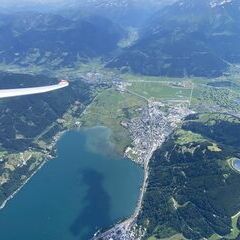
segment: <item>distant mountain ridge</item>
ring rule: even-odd
[[[7,64],[17,64],[25,66],[30,64],[39,65],[48,65],[54,67],[71,66],[80,61],[85,61],[97,57],[108,59],[107,67],[116,68],[141,74],[159,76],[171,76],[175,77],[194,76],[214,77],[219,76],[226,72],[232,64],[238,64],[240,60],[240,1],[236,0],[168,0],[164,1],[156,0],[147,1],[143,0],[102,0],[89,0],[77,2],[71,0],[68,5],[65,1],[59,5],[67,7],[62,11],[56,10],[56,14],[48,13],[24,12],[8,14],[0,14],[0,61]],[[121,50],[119,41],[126,38],[126,30],[131,25],[139,30],[139,38],[133,41],[132,45]]]
[[[116,49],[119,41],[124,35],[124,30],[114,24],[109,20],[102,17],[97,17],[93,16],[87,19],[80,19],[76,21],[70,20],[58,15],[27,12],[8,15],[0,14],[0,61],[6,63],[11,63],[23,65],[34,64],[42,65],[43,64],[50,64],[54,66],[59,66],[73,64],[77,61],[109,54]]]
[[[232,0],[214,0],[210,1],[210,3],[211,7],[215,7],[221,5],[223,6],[225,4],[232,3]]]
[[[130,26],[139,27],[156,11],[164,6],[172,3],[178,0],[86,0],[84,1],[77,1],[71,4],[66,4],[66,8],[58,13],[68,16],[77,18],[80,15],[95,15],[95,14],[106,17],[112,21],[125,26]]]
[[[141,37],[135,45],[125,50],[122,54],[111,61],[108,65],[110,67],[127,68],[135,72],[148,75],[157,75],[180,76],[188,75],[213,77],[223,74],[228,68],[230,64],[240,63],[240,48],[239,44],[240,38],[240,2],[237,0],[216,1],[204,0],[181,0],[174,4],[166,7],[153,16],[146,26],[142,31]]]

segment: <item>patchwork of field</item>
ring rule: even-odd
[[[158,82],[140,82],[142,81],[138,82],[131,83],[131,86],[128,87],[129,90],[141,95],[149,99],[153,98],[155,100],[181,100],[185,101],[189,100],[190,95],[192,90],[191,88],[188,88],[170,85],[169,83],[162,82],[156,83]]]
[[[112,137],[113,143],[115,143],[119,151],[123,152],[125,148],[131,144],[131,142],[128,131],[125,128],[121,126],[121,122],[127,119],[130,119],[138,114],[138,109],[146,106],[146,102],[140,98],[127,93],[122,93],[117,91],[113,89],[102,90],[95,99],[87,109],[81,120],[84,127],[87,127],[103,125],[110,128],[113,132]]]

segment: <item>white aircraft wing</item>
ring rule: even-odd
[[[69,82],[65,80],[61,80],[58,84],[47,86],[40,87],[24,88],[10,89],[6,89],[0,90],[0,99],[3,98],[15,97],[20,96],[31,95],[36,94],[45,93],[57,90],[63,88],[67,87],[69,84]]]

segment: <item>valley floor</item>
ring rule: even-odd
[[[61,117],[57,119],[56,124],[61,126],[57,134],[64,130],[82,127],[90,127],[102,125],[110,128],[113,133],[111,137],[114,144],[119,153],[124,155],[144,167],[145,171],[145,177],[138,203],[134,214],[128,219],[122,222],[106,232],[96,234],[93,239],[139,239],[146,234],[146,226],[139,225],[139,216],[143,210],[143,203],[149,183],[149,162],[152,158],[155,151],[161,147],[167,140],[172,133],[182,125],[184,119],[188,116],[196,112],[208,112],[211,108],[211,112],[224,112],[238,116],[239,108],[237,101],[240,97],[240,92],[239,88],[208,86],[210,79],[178,79],[149,77],[121,74],[110,71],[102,68],[97,65],[77,69],[67,69],[54,73],[57,75],[68,75],[72,77],[72,83],[79,81],[79,79],[89,85],[93,94],[90,102],[84,106],[78,101],[73,102],[70,108]],[[26,182],[44,162],[47,154],[52,151],[58,138],[53,135],[49,139],[54,138],[54,141],[43,155],[36,155],[39,161],[38,164],[32,165],[33,171],[22,183],[26,183]],[[54,123],[45,130],[34,140],[43,149],[50,144],[41,138],[53,130]],[[6,159],[12,159],[7,152],[1,151],[0,155],[7,163],[11,162]],[[223,78],[211,80],[217,84],[227,80]],[[2,175],[0,179],[3,185],[7,179]],[[11,198],[16,190],[22,187],[21,183],[19,186],[7,199]],[[20,155],[25,153],[19,153],[13,159],[17,159]],[[231,81],[238,82],[235,76]],[[14,166],[8,164],[7,168],[13,168]]]

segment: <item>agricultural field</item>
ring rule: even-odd
[[[83,126],[86,127],[100,126],[102,125],[107,127],[111,129],[113,133],[112,138],[113,143],[117,146],[117,148],[121,153],[124,152],[125,148],[131,144],[131,142],[128,131],[123,127],[121,126],[121,122],[127,119],[135,117],[138,113],[137,109],[142,108],[147,105],[145,101],[135,96],[131,95],[127,93],[121,93],[116,91],[112,89],[102,90],[95,99],[87,109],[81,120]]]
[[[192,88],[187,88],[170,85],[171,84],[166,83],[158,82],[160,83],[154,82],[135,82],[130,84],[132,85],[128,87],[129,90],[134,92],[147,98],[147,99],[154,98],[154,100],[181,100],[185,101],[189,100]]]
[[[123,79],[124,80],[128,82],[147,82],[147,81],[152,82],[182,82],[190,79],[190,78],[186,77],[187,78],[175,78],[171,77],[157,76],[151,76],[141,75],[129,73],[124,73],[126,74],[122,74],[121,76]],[[192,79],[190,80],[197,79],[199,78],[191,78]]]

